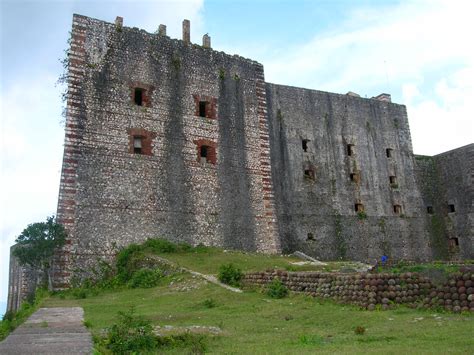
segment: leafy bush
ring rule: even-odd
[[[187,332],[187,333],[168,335],[169,336],[156,337],[160,348],[185,348],[189,350],[188,354],[204,354],[207,347],[205,340],[206,340],[205,336],[199,334],[195,334]]]
[[[143,268],[137,271],[133,274],[129,282],[128,281],[128,286],[132,288],[150,288],[156,286],[160,280],[163,276],[162,270],[156,269],[152,270]]]
[[[287,296],[289,292],[286,286],[278,279],[273,279],[271,283],[267,286],[267,290],[266,294],[272,298],[276,298],[278,299],[283,298]]]
[[[236,287],[240,287],[240,282],[244,275],[240,269],[236,267],[232,264],[224,264],[219,267],[218,279],[222,282],[229,285]]]
[[[131,244],[126,248],[122,249],[118,254],[116,259],[117,273],[118,278],[122,282],[127,282],[132,276],[134,272],[142,268],[143,260],[147,257],[143,251],[143,247],[139,245],[135,244]]]
[[[113,325],[108,331],[106,342],[106,346],[115,354],[122,354],[146,351],[151,351],[158,346],[157,338],[153,333],[153,328],[150,321],[142,317],[136,316],[132,307],[128,312],[118,312],[118,322]]]
[[[163,239],[148,239],[143,245],[143,247],[155,253],[174,253],[178,251],[178,250],[177,246],[173,243]]]
[[[354,333],[357,335],[362,335],[364,334],[366,330],[365,327],[361,326],[357,326],[354,330]]]
[[[108,329],[106,339],[96,341],[102,344],[114,354],[128,354],[157,353],[157,349],[170,348],[185,348],[189,350],[189,353],[196,354],[202,354],[206,349],[205,336],[191,333],[175,334],[164,336],[158,336],[153,333],[153,327],[150,321],[140,316],[135,315],[133,306],[128,312],[118,312],[118,322]]]
[[[62,225],[57,223],[54,216],[47,218],[46,222],[41,222],[29,224],[16,239],[16,246],[12,249],[12,253],[18,260],[21,265],[28,265],[37,270],[41,270],[44,276],[40,286],[44,287],[48,286],[52,290],[50,271],[55,250],[64,245],[67,236],[66,231]]]
[[[204,307],[208,308],[212,308],[216,307],[216,301],[213,299],[211,298],[205,299],[203,303]]]

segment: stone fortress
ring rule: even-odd
[[[213,50],[209,36],[204,35],[202,45],[190,43],[190,22],[183,20],[183,40],[170,39],[163,24],[155,34],[124,26],[119,16],[114,24],[74,14],[69,54],[67,110],[64,155],[56,219],[68,229],[68,243],[57,256],[53,275],[55,288],[68,287],[72,278],[83,275],[101,258],[110,259],[120,247],[159,236],[174,241],[269,253],[290,253],[298,250],[322,260],[346,259],[374,262],[383,254],[394,260],[473,259],[474,234],[474,144],[432,157],[414,156],[405,106],[392,103],[390,95],[384,94],[368,99],[351,92],[343,95],[264,82],[264,67],[255,61]],[[11,258],[9,309],[15,309],[31,285],[27,271]]]

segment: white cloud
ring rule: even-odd
[[[469,45],[474,28],[474,22],[471,17],[474,10],[474,2],[448,2],[444,1],[426,2],[417,1],[374,9],[360,9],[353,13],[347,21],[316,35],[309,43],[282,46],[280,52],[263,58],[267,81],[341,93],[353,91],[365,96],[371,97],[383,92],[390,92],[394,101],[408,106],[415,153],[435,154],[444,149],[451,149],[473,141],[472,126],[468,117],[467,103],[472,100],[472,69],[474,65],[474,47]],[[441,136],[444,144],[438,144]]]
[[[15,85],[7,90],[0,96],[1,118],[1,131],[2,141],[0,147],[1,157],[0,190],[0,300],[5,300],[7,295],[9,251],[9,246],[13,244],[14,240],[29,223],[45,220],[46,216],[54,213],[56,208],[61,162],[63,135],[63,129],[59,123],[61,116],[61,104],[59,92],[54,86],[55,79],[45,74],[40,74],[35,78],[23,79],[19,78]]]
[[[451,74],[451,75],[441,79],[435,84],[435,95],[431,97],[424,96],[420,98],[415,96],[406,96],[411,125],[412,137],[415,153],[429,155],[436,154],[462,146],[473,142],[474,126],[471,103],[474,97],[474,67],[464,68]]]

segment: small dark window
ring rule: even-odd
[[[453,204],[449,204],[448,207],[448,212],[450,213],[454,213],[455,211],[455,205]]]
[[[433,206],[427,206],[427,213],[429,214],[433,214],[434,213]]]
[[[310,169],[305,169],[304,172],[304,178],[307,179],[314,180],[315,177],[314,170]]]
[[[354,145],[352,144],[348,144],[347,147],[347,155],[349,156],[353,156],[354,154]]]
[[[387,148],[386,151],[386,156],[387,158],[391,158],[393,155],[393,149],[389,148]]]
[[[402,207],[399,205],[394,205],[393,208],[394,213],[398,215],[400,215],[402,212]]]
[[[391,185],[397,185],[397,177],[395,176],[390,176],[389,179]]]
[[[314,237],[313,233],[309,232],[308,234],[307,232],[307,240],[309,241],[313,241],[315,240]]]
[[[455,252],[459,251],[459,242],[458,238],[455,237],[453,238],[448,239],[448,245],[451,252]]]
[[[200,101],[199,104],[199,116],[202,117],[206,117],[206,112],[207,104],[209,104],[205,101]]]
[[[208,149],[209,147],[204,145],[200,147],[200,157],[203,158],[207,158],[208,156]]]
[[[133,149],[135,154],[142,154],[142,145],[143,137],[139,136],[134,136],[133,139]]]
[[[303,139],[302,142],[302,148],[304,152],[307,152],[308,148],[308,144],[309,140],[305,139]]]
[[[360,177],[359,173],[350,173],[350,179],[352,182],[359,183],[360,181]]]
[[[364,205],[359,203],[356,203],[355,206],[355,211],[358,212],[364,212]]]
[[[135,88],[134,91],[134,101],[136,105],[141,106],[143,105],[143,92],[144,90],[140,88]]]

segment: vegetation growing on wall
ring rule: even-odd
[[[52,285],[50,272],[55,250],[63,246],[66,239],[66,232],[63,226],[55,222],[55,216],[47,217],[46,222],[39,222],[28,225],[16,239],[17,244],[12,253],[18,260],[21,265],[27,265],[41,272],[43,279],[38,281],[41,287],[47,287],[52,290]]]
[[[344,239],[342,228],[342,219],[340,214],[339,214],[336,210],[334,214],[335,236],[335,240],[337,253],[339,258],[341,259],[345,259],[346,257],[347,248],[346,243]]]

